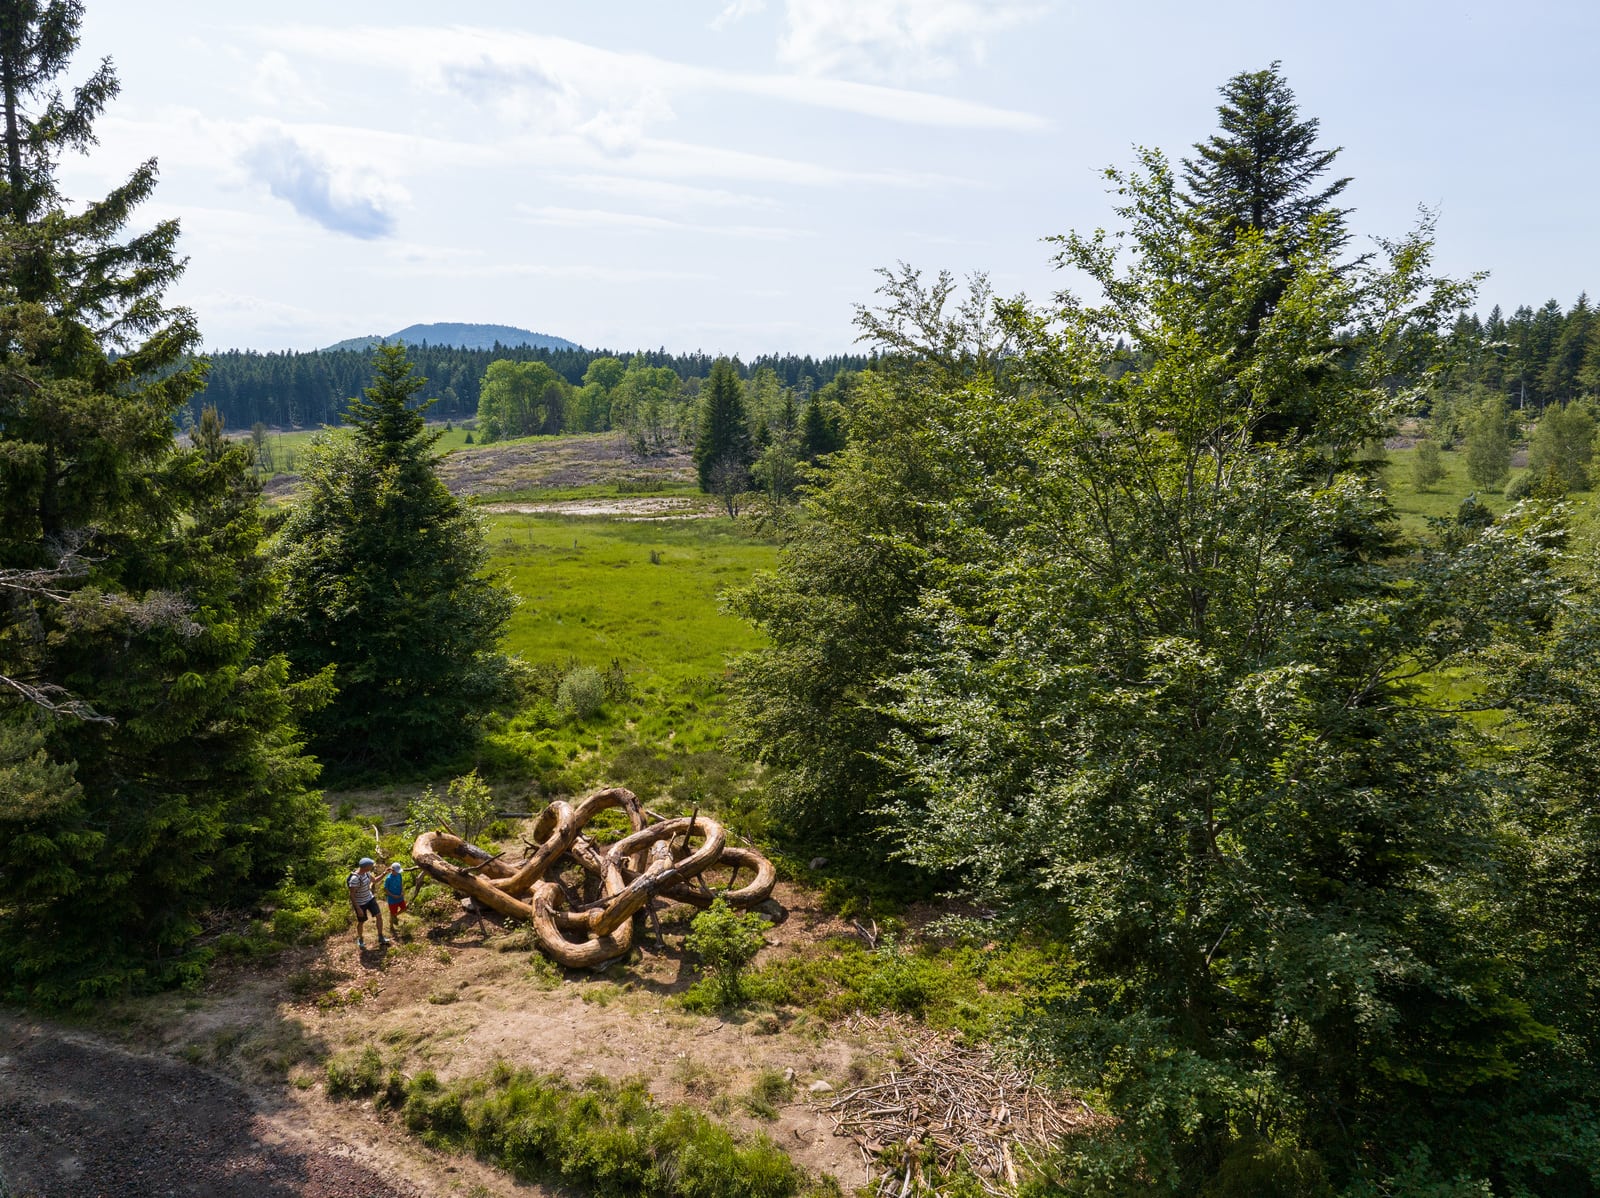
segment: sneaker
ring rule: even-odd
[[[367,947],[364,939],[358,938],[357,945],[358,943],[358,950],[364,951]]]
[[[378,943],[380,947],[388,947],[391,942],[389,939],[380,937]]]

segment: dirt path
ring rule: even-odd
[[[378,1193],[420,1197],[424,1191],[380,1169],[381,1163],[359,1145],[310,1135],[283,1111],[266,1108],[242,1087],[194,1067],[158,1057],[142,1055],[19,1017],[0,1016],[0,1192],[19,1198],[187,1195],[232,1198],[365,1198]]]
[[[592,1074],[644,1077],[657,1101],[691,1103],[740,1134],[765,1134],[811,1172],[834,1174],[847,1192],[868,1180],[853,1143],[838,1137],[808,1087],[816,1081],[838,1089],[877,1071],[890,1054],[886,1044],[818,1022],[760,1013],[728,1019],[687,1013],[673,1001],[695,976],[681,955],[682,925],[668,926],[666,946],[649,945],[641,960],[600,974],[562,973],[545,964],[520,935],[465,918],[429,931],[413,921],[399,946],[385,953],[359,951],[351,938],[216,972],[205,994],[166,994],[105,1011],[95,1033],[0,1011],[0,1198],[94,1198],[98,1195],[323,1198],[391,1193],[403,1198],[545,1196],[557,1191],[522,1183],[476,1160],[433,1152],[408,1136],[393,1113],[325,1098],[321,1082],[327,1057],[371,1045],[408,1074],[431,1068],[445,1081],[482,1074],[498,1061],[579,1081]],[[769,932],[767,954],[814,951],[819,938],[849,932],[808,894],[780,884],[783,919]],[[762,1072],[793,1070],[795,1095],[769,1119],[752,1110],[746,1099]]]

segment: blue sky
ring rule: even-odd
[[[309,348],[427,320],[515,324],[601,347],[829,353],[851,348],[853,304],[870,300],[877,266],[989,271],[998,292],[1043,298],[1060,285],[1042,237],[1109,221],[1101,169],[1130,163],[1135,143],[1180,155],[1215,129],[1216,89],[1232,74],[1280,60],[1305,115],[1320,118],[1324,143],[1339,146],[1357,236],[1396,236],[1412,226],[1419,203],[1439,209],[1438,264],[1453,275],[1488,270],[1481,306],[1573,298],[1600,283],[1600,240],[1595,234],[1597,102],[1591,60],[1600,39],[1600,6],[1584,3],[1375,3],[1133,2],[1117,5],[996,0],[596,0],[590,3],[275,0],[271,6],[167,0],[87,0],[80,66],[109,53],[123,81],[93,154],[62,171],[68,195],[91,197],[147,156],[160,159],[163,183],[145,218],[181,217],[190,269],[172,297],[197,309],[208,347]]]

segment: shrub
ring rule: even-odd
[[[407,806],[407,834],[410,839],[430,830],[448,830],[468,841],[475,841],[495,817],[494,796],[475,770],[454,779],[448,784],[445,795],[440,796],[430,786]]]
[[[764,945],[765,921],[758,916],[737,914],[721,897],[710,908],[695,917],[685,946],[697,955],[713,981],[716,993],[724,1006],[736,1002],[743,997],[742,974]]]
[[[1417,442],[1413,462],[1413,480],[1418,490],[1425,490],[1442,480],[1446,473],[1439,444],[1431,439],[1422,439]]]
[[[599,711],[606,698],[606,678],[592,666],[580,666],[569,671],[562,679],[557,690],[556,705],[562,712],[579,719],[586,718]]]
[[[361,1050],[344,1053],[330,1059],[326,1065],[326,1092],[330,1098],[367,1097],[378,1093],[385,1081],[383,1062],[377,1050],[370,1046]]]

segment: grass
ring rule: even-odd
[[[1441,453],[1441,461],[1446,472],[1445,478],[1425,489],[1419,489],[1414,482],[1414,449],[1389,450],[1380,478],[1406,531],[1414,534],[1425,530],[1427,519],[1454,516],[1467,495],[1474,495],[1498,517],[1511,506],[1502,491],[1477,488],[1467,476],[1464,452],[1446,450]],[[1570,493],[1566,500],[1573,507],[1572,524],[1575,529],[1595,524],[1595,491]],[[1514,480],[1522,471],[1514,469],[1506,482]]]
[[[745,769],[721,752],[724,715],[723,686],[730,657],[762,643],[755,630],[721,609],[718,596],[776,562],[777,547],[724,520],[633,522],[540,515],[493,515],[487,521],[492,566],[523,600],[511,619],[504,647],[530,666],[529,699],[521,711],[491,736],[489,770],[533,775],[546,792],[575,790],[601,776],[630,787],[647,800],[669,794],[686,802],[727,802],[739,790]],[[584,666],[607,673],[607,698],[598,710],[582,718],[557,706],[561,680]]]
[[[1070,967],[1059,949],[1018,942],[971,945],[925,944],[909,946],[889,941],[872,950],[853,938],[835,937],[771,961],[760,969],[743,975],[743,990],[749,1003],[785,1008],[833,1022],[857,1012],[905,1014],[978,1043],[1025,1012],[1023,1007],[1041,1005],[1070,984]],[[721,1009],[721,998],[704,978],[688,989],[679,1001],[685,1009],[704,1013]]]
[[[274,468],[262,472],[263,480],[286,474],[298,473],[301,458],[315,438],[329,432],[340,431],[342,426],[326,426],[313,429],[305,429],[286,433],[267,432],[266,440]],[[430,431],[441,433],[435,448],[436,452],[447,453],[466,446],[469,430],[459,424],[454,424],[448,429],[442,424],[429,424]],[[234,434],[236,439],[249,443],[250,434]]]
[[[643,1193],[668,1198],[789,1198],[840,1194],[832,1179],[813,1180],[764,1135],[740,1139],[691,1106],[658,1104],[640,1078],[617,1083],[595,1075],[579,1085],[499,1064],[486,1076],[445,1084],[429,1071],[409,1078],[369,1048],[328,1061],[325,1085],[330,1098],[372,1098],[377,1105],[399,1109],[406,1130],[436,1149],[469,1151],[524,1180],[565,1184],[607,1198],[632,1198]]]

